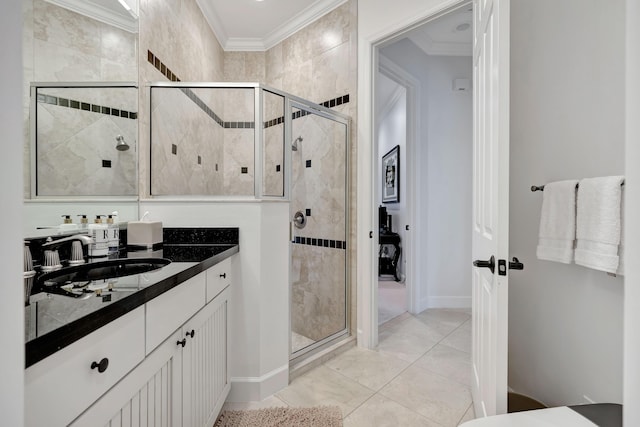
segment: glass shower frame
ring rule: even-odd
[[[344,125],[345,129],[344,152],[345,157],[344,198],[344,231],[345,241],[349,241],[350,211],[350,150],[351,120],[349,116],[296,96],[260,83],[242,82],[156,82],[147,84],[147,105],[151,114],[153,90],[157,88],[198,89],[254,89],[254,123],[263,123],[259,130],[254,124],[254,190],[253,199],[258,200],[291,201],[292,197],[292,114],[293,109],[304,110],[308,112]],[[266,92],[283,97],[284,101],[283,121],[284,127],[282,146],[284,163],[283,191],[281,196],[265,194],[264,148],[265,132],[265,118],[264,97]],[[289,351],[291,363],[295,363],[306,358],[349,335],[351,330],[351,303],[350,299],[351,287],[349,270],[350,262],[350,251],[345,249],[344,292],[344,328],[297,351],[292,354],[292,324],[291,315],[293,278],[292,280],[293,236],[293,218],[289,218],[289,308]],[[218,195],[192,195],[188,198],[195,198],[199,200],[232,201],[236,200],[238,196]],[[148,193],[144,197],[150,199],[174,199],[176,196],[151,195],[151,166],[149,162]],[[149,142],[149,150],[152,149],[152,124],[150,119],[148,130],[149,134],[145,136]],[[147,155],[151,156],[151,151]]]

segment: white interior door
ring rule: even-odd
[[[472,276],[473,320],[472,347],[473,384],[472,390],[475,412],[478,417],[505,413],[507,409],[507,362],[508,278],[507,274],[508,238],[509,129],[509,0],[474,0],[474,48],[473,55],[474,97],[474,151],[473,228],[472,249],[474,264]]]

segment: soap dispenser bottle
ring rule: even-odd
[[[102,223],[102,215],[97,215],[94,223],[88,225],[89,236],[93,239],[88,249],[88,257],[104,257],[108,255],[109,248],[108,243],[109,236],[107,224]]]
[[[80,220],[80,224],[79,228],[82,230],[87,230],[88,228],[88,219],[86,214],[82,214],[80,215],[76,215],[82,218]]]
[[[61,232],[73,230],[77,230],[78,229],[78,225],[73,223],[70,215],[62,215],[63,219],[64,217],[63,223],[58,227]]]
[[[111,214],[107,216],[108,238],[108,253],[111,254],[117,253],[119,249],[119,228],[118,224],[114,224],[114,216],[115,215]]]

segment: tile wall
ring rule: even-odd
[[[152,89],[151,136],[151,195],[184,195],[249,196],[254,195],[254,88],[165,88],[157,87]]]
[[[300,211],[306,216],[305,228],[294,230],[294,243],[292,251],[292,302],[291,315],[293,332],[316,341],[340,331],[346,326],[345,307],[346,302],[345,281],[346,254],[347,246],[345,230],[346,172],[345,126],[341,124],[314,114],[306,114],[299,117],[296,111],[292,125],[292,137],[302,136],[303,140],[298,143],[298,150],[292,153],[292,171],[291,212]]]
[[[165,1],[141,0],[140,5],[139,65],[140,101],[140,137],[141,153],[149,153],[150,117],[147,82],[163,82],[179,80],[189,82],[223,81],[224,59],[224,52],[199,8],[195,0]],[[204,191],[215,191],[217,186],[223,186],[218,182],[204,186],[204,173],[200,173],[197,162],[198,148],[179,144],[180,140],[164,135],[161,154],[165,159],[171,159],[172,144],[177,146],[177,152],[182,154],[191,153],[188,157],[172,166],[175,171],[180,171],[178,182],[164,187],[167,191],[182,190],[176,186],[193,186],[194,194],[209,194]],[[142,154],[139,161],[140,196],[144,197],[150,195],[150,156]],[[191,100],[180,92],[182,99],[179,104],[183,114],[186,108],[197,111],[199,134],[203,136],[204,128],[213,127],[214,122],[207,118],[205,113],[189,104]],[[203,95],[212,110],[222,118],[223,100],[206,99]],[[202,162],[214,162],[219,154],[214,154],[216,149],[212,149],[211,154],[201,154]],[[149,51],[155,56],[153,63],[149,61]],[[162,64],[157,68],[155,58]],[[214,139],[219,132],[217,128],[213,135]],[[172,72],[167,73],[167,68]]]
[[[270,196],[283,196],[284,192],[284,182],[285,162],[284,150],[289,148],[284,139],[284,120],[285,110],[284,97],[264,90],[263,95],[263,108],[264,114],[263,133],[263,194]]]
[[[37,195],[42,196],[109,196],[113,195],[136,196],[137,126],[137,89],[130,88],[40,88],[37,97]],[[117,136],[123,136],[130,148],[124,152],[116,150]]]

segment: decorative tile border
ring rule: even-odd
[[[254,129],[255,125],[253,121],[224,121],[203,101],[195,94],[191,88],[180,88],[181,91],[190,99],[203,111],[208,115],[222,127],[226,129]],[[154,54],[148,50],[147,60],[151,64],[166,77],[171,81],[181,82],[181,80]],[[320,103],[323,107],[332,108],[349,102],[349,93]],[[263,122],[263,128],[268,128],[274,126],[279,125],[284,123],[284,116]],[[303,117],[311,113],[304,110],[300,110],[292,113],[292,119]]]
[[[147,58],[148,62],[152,64],[155,68],[171,81],[179,82],[181,81],[165,64],[161,62],[159,58],[155,56],[152,52],[148,50],[147,53]]]
[[[107,115],[136,120],[137,118],[137,112],[133,112],[95,104],[88,103],[76,100],[39,93],[37,95],[37,102],[69,108],[75,109]]]
[[[296,235],[292,243],[306,245],[323,247],[341,249],[346,250],[346,241],[316,238],[306,237]]]
[[[325,101],[319,104],[323,106],[328,108],[332,108],[340,105],[348,103],[350,98],[349,94],[345,94],[347,95],[339,96],[330,100]],[[281,124],[284,122],[284,117],[280,117],[264,122],[264,128],[267,128]],[[292,120],[294,120],[313,113],[305,110],[298,110],[292,114]]]

